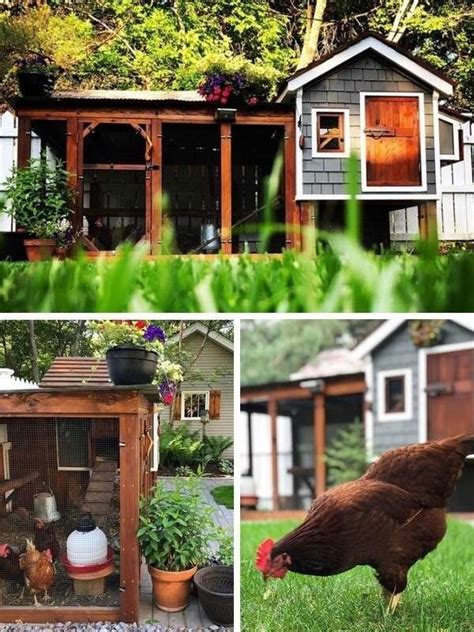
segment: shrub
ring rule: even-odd
[[[364,435],[364,429],[359,419],[357,419],[345,429],[339,431],[336,436],[326,451],[326,461],[328,469],[328,482],[330,486],[348,482],[356,479],[363,475],[368,466]]]
[[[218,464],[225,450],[229,449],[233,444],[233,438],[220,435],[211,435],[213,436],[206,435],[203,441],[202,452],[203,458],[208,458],[210,463]]]
[[[218,464],[218,467],[221,473],[225,475],[233,475],[234,471],[234,465],[232,461],[228,459],[221,459]]]
[[[198,431],[192,432],[187,425],[180,425],[174,429],[168,424],[164,424],[160,438],[160,463],[165,467],[176,467],[180,466],[185,467],[191,467],[197,465],[201,459],[202,440]]]

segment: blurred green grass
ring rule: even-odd
[[[319,632],[464,632],[474,630],[474,527],[450,519],[447,534],[436,550],[415,565],[410,572],[408,586],[394,615],[385,615],[379,586],[370,567],[360,567],[343,574],[326,578],[311,577],[290,573],[282,580],[274,580],[264,585],[260,573],[254,569],[255,550],[261,541],[269,537],[277,539],[297,525],[295,521],[243,523],[241,535],[241,630],[251,632],[288,632],[308,630]],[[263,598],[264,590],[271,585],[271,593],[267,600]]]
[[[474,254],[469,252],[454,252],[440,257],[432,243],[419,244],[417,255],[388,253],[380,255],[363,250],[351,236],[339,234],[328,236],[328,245],[319,247],[318,256],[291,251],[285,252],[280,258],[266,257],[256,260],[245,254],[234,258],[201,259],[178,256],[144,262],[142,249],[126,247],[116,256],[90,262],[82,258],[36,264],[0,262],[0,312],[225,312],[474,312]]]

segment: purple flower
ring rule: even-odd
[[[157,325],[149,324],[144,333],[144,337],[146,341],[151,342],[158,340],[163,343],[165,342],[166,338],[165,334],[161,328]]]

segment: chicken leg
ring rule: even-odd
[[[386,607],[386,614],[393,614],[395,610],[401,599],[402,594],[401,592],[397,593],[389,591],[382,587],[382,593],[385,601]]]
[[[37,607],[41,607],[42,605],[42,604],[38,602],[36,595],[36,593],[33,593],[34,601],[34,606]]]

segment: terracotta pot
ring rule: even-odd
[[[197,566],[188,570],[177,572],[160,570],[151,566],[148,566],[153,585],[153,589],[154,601],[158,608],[166,612],[177,612],[185,609],[188,605],[191,586],[191,581],[197,570]]]
[[[48,260],[52,258],[55,249],[56,243],[54,239],[25,239],[24,244],[28,260],[36,262]]]

